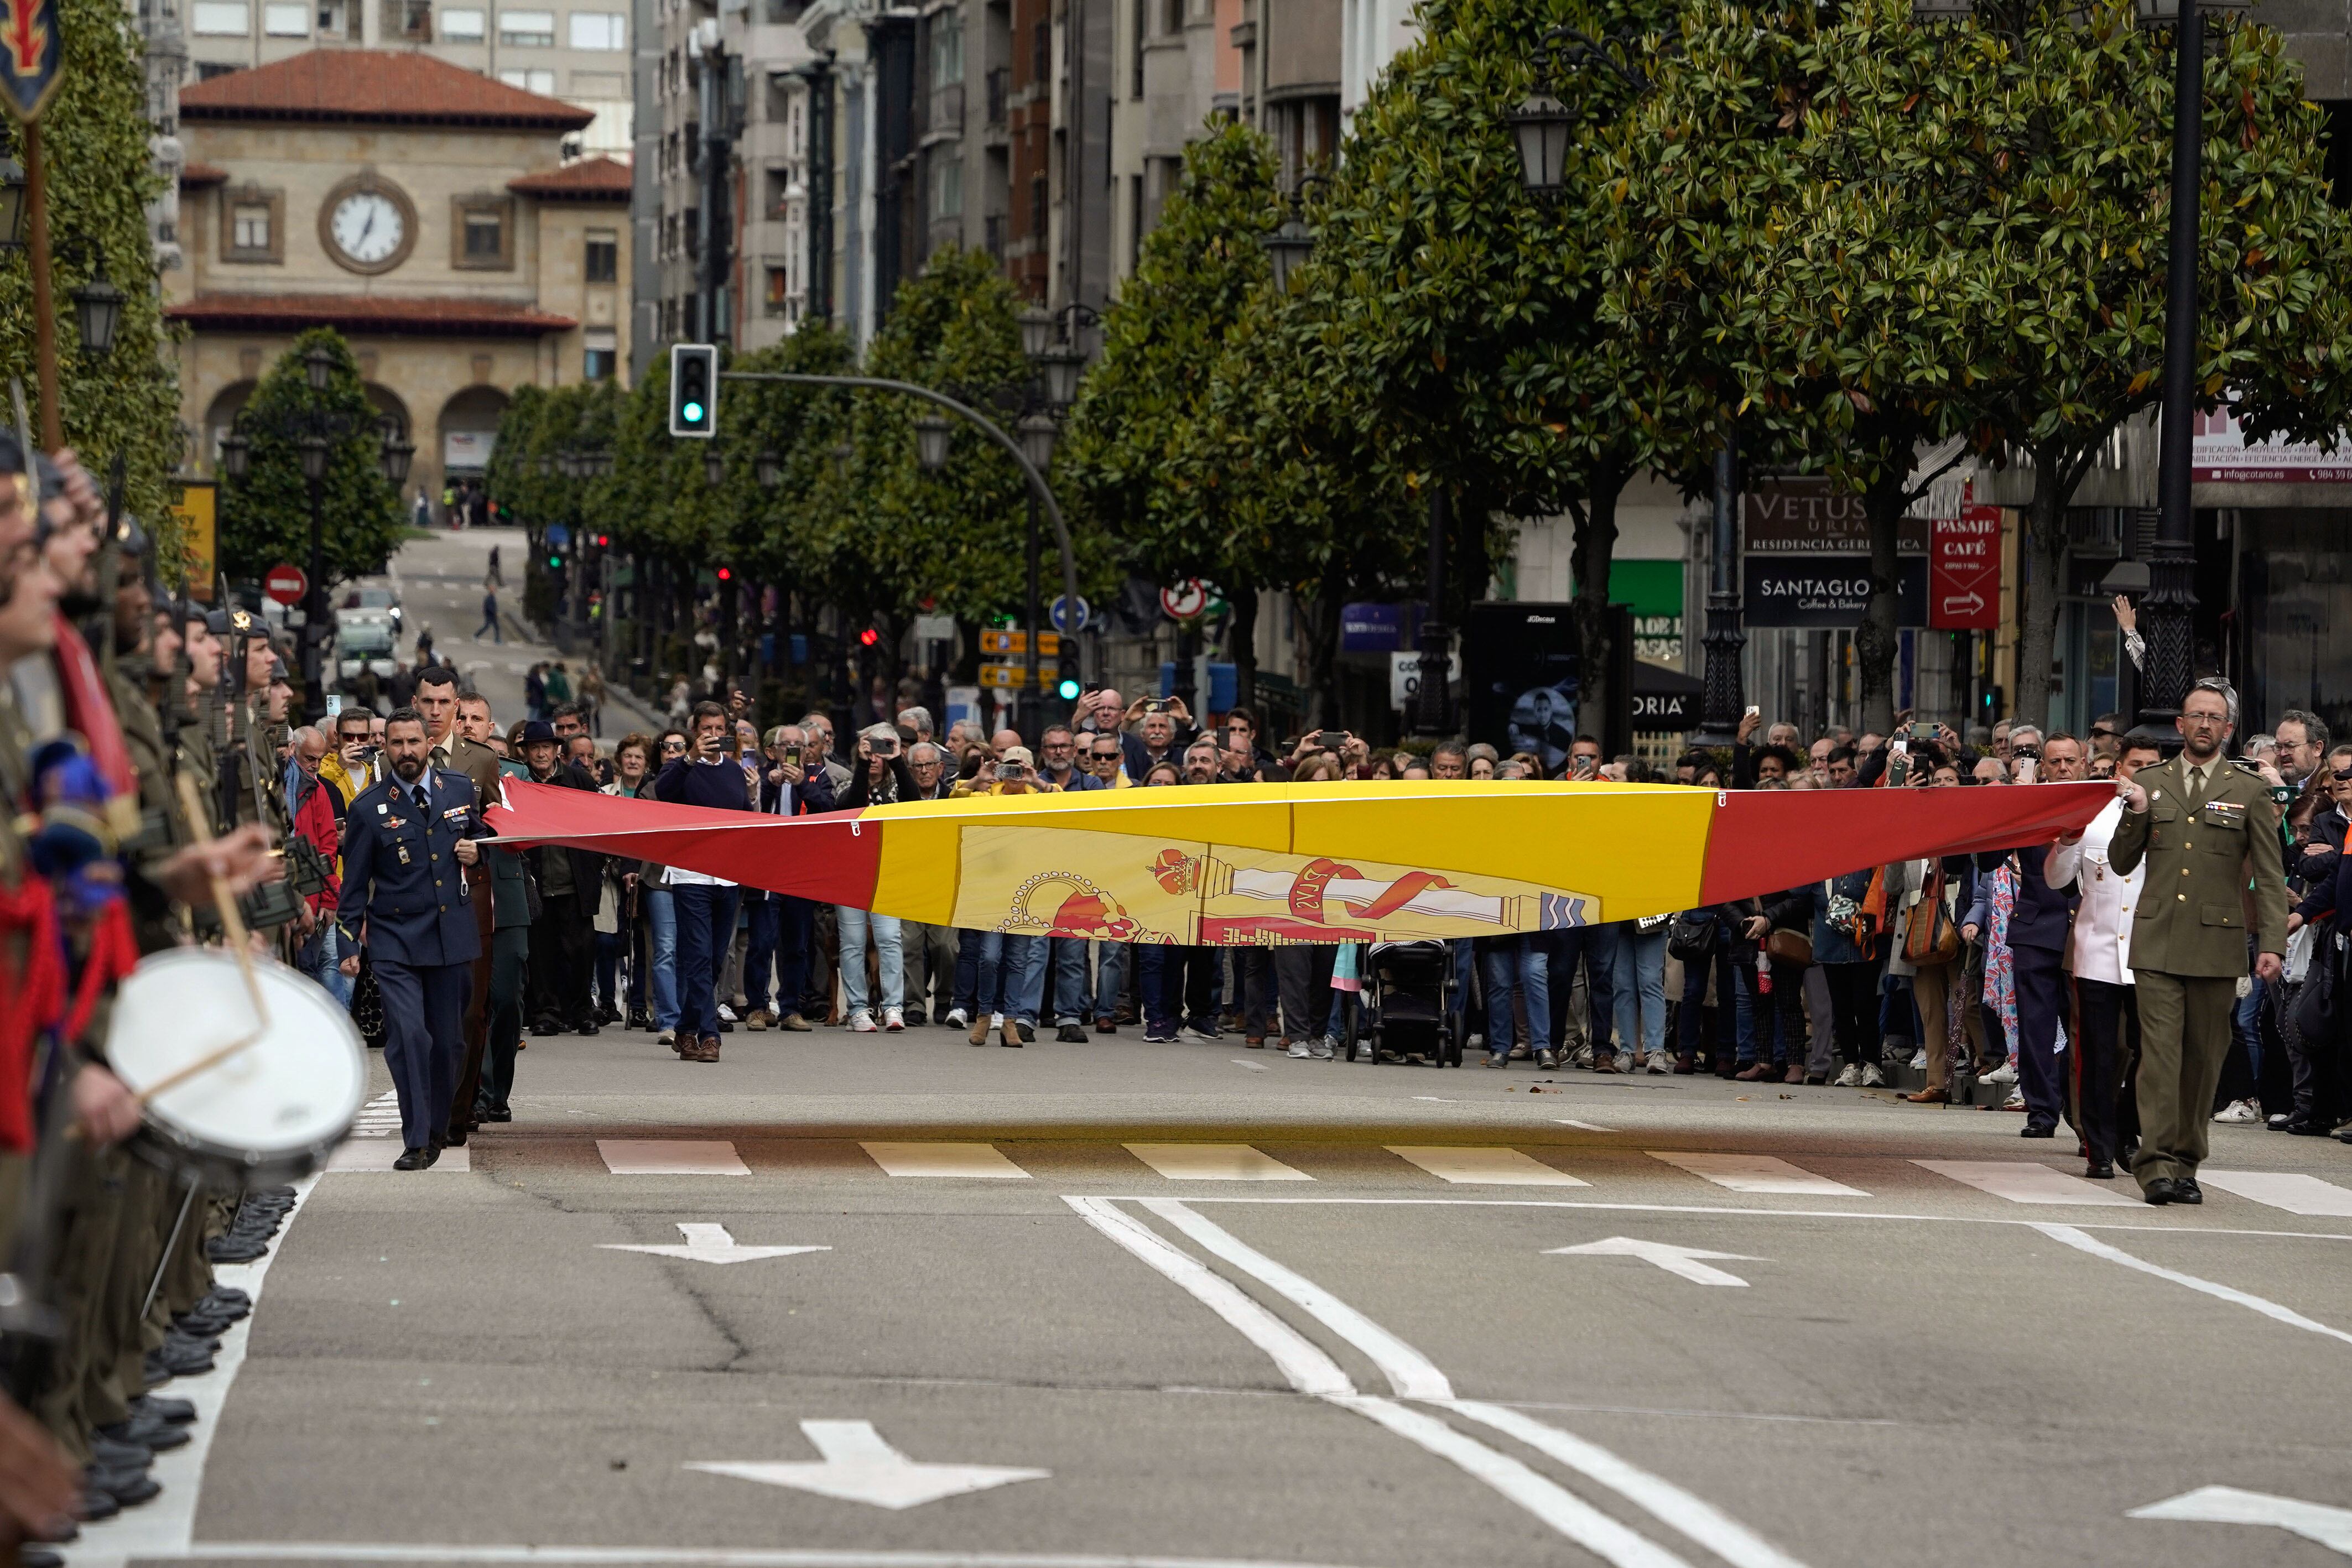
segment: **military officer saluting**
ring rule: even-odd
[[[464,1025],[479,939],[467,871],[479,858],[476,838],[486,834],[474,786],[462,772],[431,767],[425,722],[415,708],[401,708],[387,719],[384,747],[389,776],[354,799],[347,813],[340,923],[346,947],[341,970],[356,976],[362,940],[380,986],[387,1030],[385,1056],[400,1104],[404,1149],[394,1168],[416,1171],[433,1164],[444,1145],[465,1042]]]
[[[2208,1152],[2208,1117],[2229,1045],[2237,984],[2245,975],[2249,916],[2260,949],[2255,971],[2272,984],[2279,981],[2287,934],[2287,908],[2277,812],[2265,781],[2224,759],[2236,716],[2236,695],[2225,680],[2208,676],[2189,691],[2176,723],[2185,745],[2178,758],[2117,782],[2125,808],[2109,848],[2109,868],[2124,876],[2146,862],[2146,879],[2130,933],[2142,1045],[2136,1091],[2142,1144],[2132,1171],[2149,1204],[2201,1203],[2196,1171]]]

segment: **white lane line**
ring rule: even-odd
[[[1628,1462],[1605,1448],[1499,1404],[1459,1399],[1443,1402],[1441,1406],[1491,1427],[1620,1494],[1738,1568],[1803,1568],[1796,1559],[1703,1499]]]
[[[1251,1274],[1345,1339],[1376,1365],[1398,1396],[1460,1413],[1514,1437],[1610,1489],[1738,1568],[1803,1568],[1801,1563],[1699,1498],[1600,1447],[1507,1407],[1456,1399],[1449,1380],[1423,1354],[1309,1280],[1255,1249],[1176,1199],[1147,1199],[1144,1206],[1223,1260]],[[1367,1409],[1363,1412],[1396,1431],[1404,1428]]]
[[[1144,1206],[1213,1254],[1261,1281],[1310,1313],[1365,1354],[1382,1373],[1398,1396],[1418,1399],[1448,1399],[1454,1394],[1448,1379],[1425,1355],[1310,1281],[1246,1245],[1229,1232],[1175,1199],[1147,1199]]]
[[[1125,1147],[1162,1176],[1171,1180],[1304,1181],[1315,1179],[1247,1145],[1128,1143]]]
[[[640,1563],[678,1568],[1327,1568],[1319,1564],[1264,1560],[1114,1554],[849,1549],[705,1549],[662,1547],[556,1546],[513,1544],[418,1544],[290,1542],[206,1542],[180,1551],[142,1554],[158,1561],[268,1561],[572,1565],[576,1568],[633,1568]]]
[[[946,1142],[866,1142],[859,1145],[877,1164],[893,1177],[965,1177],[1003,1179],[1028,1179],[1031,1176],[991,1144]]]
[[[1614,1133],[1619,1130],[1572,1118],[1554,1118],[1557,1124],[1570,1126],[1594,1133]]]
[[[1104,1199],[1065,1196],[1065,1200],[1090,1224],[1205,1305],[1268,1354],[1297,1392],[1320,1398],[1366,1416],[1455,1465],[1525,1509],[1549,1526],[1619,1568],[1691,1568],[1685,1561],[1652,1543],[1524,1464],[1391,1401],[1360,1395],[1336,1362],[1256,1301]]]
[[[396,1137],[369,1137],[360,1134],[340,1145],[331,1153],[326,1169],[331,1172],[392,1173],[395,1162],[405,1151]],[[425,1169],[427,1173],[470,1172],[470,1146],[443,1148],[436,1161]]]
[[[2352,1558],[2352,1511],[2296,1499],[2221,1486],[2206,1486],[2160,1502],[2128,1511],[2126,1517],[2143,1520],[2169,1520],[2269,1526],[2284,1530]]]
[[[1263,1305],[1106,1199],[1066,1196],[1065,1199],[1087,1222],[1184,1290],[1267,1354],[1295,1390],[1319,1397],[1354,1392],[1353,1385],[1335,1361]]]
[[[2036,1222],[2032,1228],[2077,1249],[2249,1309],[2284,1323],[2352,1344],[2352,1333],[2321,1323],[2278,1303],[2231,1287],[2152,1263],[2094,1238],[2076,1227]]]
[[[1255,1071],[1265,1071],[1270,1070],[1265,1063],[1242,1059],[1229,1059],[1233,1064]]]
[[[2199,1182],[2262,1204],[2299,1215],[2323,1217],[2352,1217],[2352,1191],[2309,1175],[2281,1173],[2219,1171],[2205,1166],[2197,1173]]]
[[[2020,1204],[2126,1207],[2136,1207],[2137,1200],[2125,1197],[2107,1186],[2073,1176],[2034,1161],[2000,1162],[1916,1160],[1911,1163],[1996,1197]]]
[[[1590,1183],[1539,1161],[1514,1147],[1387,1146],[1388,1151],[1448,1183],[1547,1186],[1587,1186]]]
[[[1850,1197],[1870,1197],[1867,1192],[1815,1174],[1774,1156],[1735,1154],[1647,1151],[1653,1157],[1728,1189],[1747,1193]]]
[[[599,1139],[596,1145],[611,1175],[699,1176],[750,1176],[750,1171],[730,1143],[715,1141]]]
[[[89,1568],[136,1559],[166,1558],[189,1552],[210,1448],[220,1430],[222,1412],[245,1359],[268,1275],[320,1177],[314,1175],[295,1184],[295,1198],[268,1251],[250,1264],[215,1266],[215,1283],[246,1291],[253,1311],[223,1332],[211,1375],[174,1380],[163,1390],[167,1396],[189,1398],[197,1409],[187,1446],[157,1454],[151,1474],[163,1489],[156,1500],[102,1522],[84,1525],[75,1544],[64,1549],[73,1568]]]

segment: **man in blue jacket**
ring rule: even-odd
[[[386,723],[385,751],[390,776],[354,800],[348,812],[339,920],[348,954],[340,966],[349,977],[358,974],[361,945],[365,944],[382,994],[387,1030],[384,1054],[401,1109],[404,1149],[394,1168],[417,1171],[435,1163],[445,1140],[464,1046],[464,1022],[480,941],[466,872],[480,856],[476,839],[486,834],[473,783],[461,772],[431,767],[425,721],[414,708],[401,708]]]

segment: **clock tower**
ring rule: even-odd
[[[626,362],[629,167],[609,158],[565,159],[564,143],[586,127],[591,112],[417,53],[324,48],[193,85],[181,92],[181,129],[190,157],[183,175],[182,232],[189,266],[164,276],[168,314],[191,329],[179,347],[184,423],[200,434],[191,468],[212,470],[218,442],[264,370],[308,327],[331,325],[349,340],[377,410],[396,419],[415,446],[408,499],[473,483],[487,465],[499,415],[513,389],[614,376]]]

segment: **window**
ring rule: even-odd
[[[319,0],[316,16],[317,28],[320,37],[336,37],[343,36],[345,29],[345,11],[343,0]]]
[[[765,288],[764,302],[765,313],[771,317],[782,317],[786,314],[790,290],[790,275],[786,267],[771,266],[765,268]]]
[[[1170,35],[1181,34],[1184,30],[1186,12],[1185,0],[1163,0],[1162,31]]]
[[[570,47],[578,50],[620,51],[625,48],[625,16],[623,13],[575,12],[568,19]]]
[[[499,72],[501,81],[508,86],[545,96],[552,96],[554,89],[554,72],[551,69],[509,69]]]
[[[499,16],[499,41],[503,47],[551,47],[556,40],[554,13],[547,11],[524,11],[501,9]]]
[[[486,37],[487,13],[480,9],[450,9],[443,13],[441,23],[441,37],[444,42],[482,42]]]
[[[1042,248],[1046,239],[1049,206],[1047,181],[1043,174],[1032,177],[1030,193],[1029,237],[1034,248]]]
[[[617,281],[617,233],[611,230],[591,230],[586,233],[583,268],[585,281],[593,284],[610,284]]]
[[[223,197],[220,252],[223,262],[270,265],[283,263],[284,192],[248,185],[226,191]]]
[[[432,0],[399,0],[400,37],[408,41],[429,43],[432,39]]]
[[[592,329],[584,334],[583,380],[593,382],[611,379],[617,371],[617,342],[615,331]]]
[[[1052,75],[1051,53],[1051,21],[1042,19],[1034,24],[1032,45],[1031,78],[1033,83],[1045,84]]]
[[[263,7],[264,29],[267,36],[276,37],[304,37],[310,36],[310,6],[304,0],[276,0]]]
[[[199,36],[247,36],[251,27],[249,6],[241,0],[198,0],[193,8],[192,23],[194,33]]]
[[[963,165],[961,158],[947,158],[933,162],[929,216],[934,221],[961,217],[962,211],[962,183]]]
[[[962,19],[960,12],[950,10],[937,14],[930,24],[930,77],[934,88],[961,83],[964,75],[964,38]]]
[[[486,193],[452,198],[453,250],[452,266],[462,270],[508,270],[513,267],[513,213],[511,198]]]
[[[1133,0],[1132,17],[1132,70],[1130,98],[1141,99],[1145,92],[1145,40],[1148,24],[1148,0]]]

